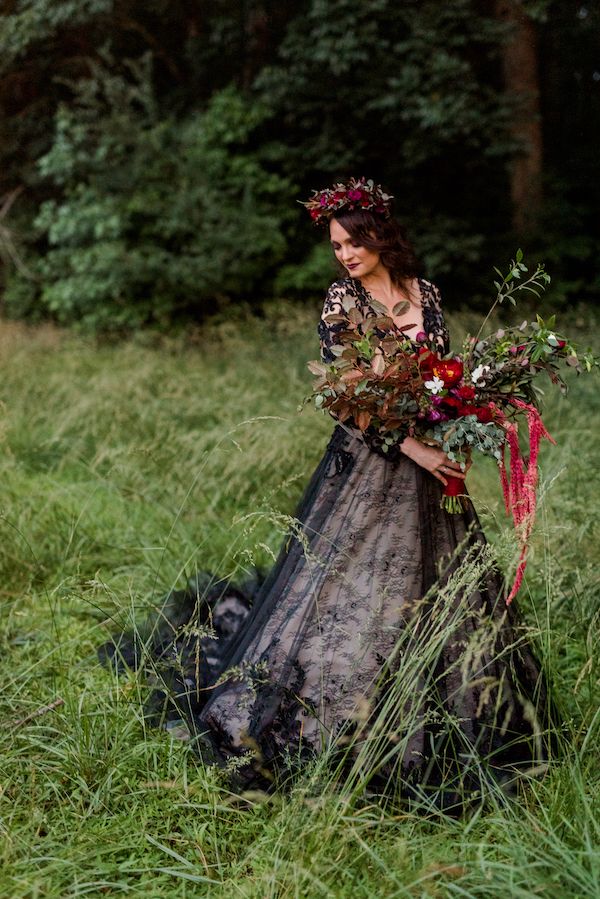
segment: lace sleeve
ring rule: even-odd
[[[449,352],[450,348],[449,332],[444,317],[441,300],[441,292],[435,284],[422,279],[421,284],[423,299],[423,310],[424,328],[430,340],[437,345],[439,352],[445,354]]]
[[[330,314],[344,314],[344,309],[342,303],[342,299],[347,292],[343,285],[337,282],[330,286],[326,295],[322,312],[318,327],[321,355],[323,361],[329,363],[334,361],[335,357],[331,351],[331,347],[337,343],[336,336],[345,327],[343,322],[329,322],[325,321],[325,317]]]

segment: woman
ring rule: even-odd
[[[451,516],[439,508],[446,475],[466,476],[442,451],[408,436],[393,453],[381,453],[375,435],[365,436],[348,422],[337,426],[296,512],[296,525],[249,608],[246,592],[224,582],[196,584],[194,590],[171,594],[162,617],[167,623],[150,641],[150,660],[159,659],[167,707],[184,711],[195,744],[204,758],[227,766],[238,785],[277,785],[299,761],[319,757],[377,790],[427,798],[446,810],[478,795],[491,782],[513,783],[515,772],[543,764],[546,696],[539,670],[503,598],[502,587],[474,512]],[[375,316],[377,303],[385,305],[397,328],[413,339],[422,330],[447,353],[448,337],[437,287],[417,275],[416,259],[400,225],[391,216],[391,198],[371,182],[351,181],[315,195],[307,204],[314,220],[327,225],[333,252],[346,273],[328,289],[318,329],[323,360],[330,362],[339,322],[328,317],[354,304],[362,313]],[[394,307],[405,298],[411,304],[406,312]],[[132,661],[131,652],[119,643],[119,651]]]

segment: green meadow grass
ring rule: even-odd
[[[326,791],[315,795],[298,786],[288,795],[235,797],[225,789],[219,772],[203,766],[185,744],[147,726],[143,717],[143,687],[133,675],[112,675],[96,662],[96,648],[115,627],[128,623],[201,567],[232,577],[272,561],[291,513],[323,451],[333,424],[327,416],[296,408],[311,384],[304,363],[318,354],[314,323],[319,311],[271,306],[260,320],[237,315],[185,336],[160,339],[146,336],[118,345],[101,345],[44,326],[35,330],[5,323],[0,326],[0,362],[3,401],[0,464],[1,667],[0,730],[0,897],[144,896],[149,897],[463,897],[600,896],[599,626],[598,419],[600,400],[598,377],[573,379],[570,400],[549,396],[545,418],[558,446],[543,448],[539,519],[521,604],[565,717],[563,756],[515,802],[492,797],[488,808],[461,820],[435,818]],[[515,553],[494,466],[483,459],[470,474],[470,488],[490,538],[508,565]],[[591,312],[575,322],[584,342],[596,324]],[[467,316],[451,321],[457,335],[469,324]]]

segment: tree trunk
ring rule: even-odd
[[[525,11],[522,0],[496,0],[496,15],[511,27],[503,52],[503,69],[505,88],[508,94],[516,100],[518,105],[513,118],[512,133],[520,148],[510,167],[510,181],[514,230],[521,235],[526,234],[535,223],[542,199],[543,141],[538,64],[538,38],[535,24]]]

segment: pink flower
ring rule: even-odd
[[[362,199],[363,195],[362,191],[354,189],[350,189],[347,193],[348,199],[352,201],[358,201]]]
[[[426,332],[422,331],[419,331],[416,335],[415,340],[420,343],[424,342],[427,340],[427,336]]]

